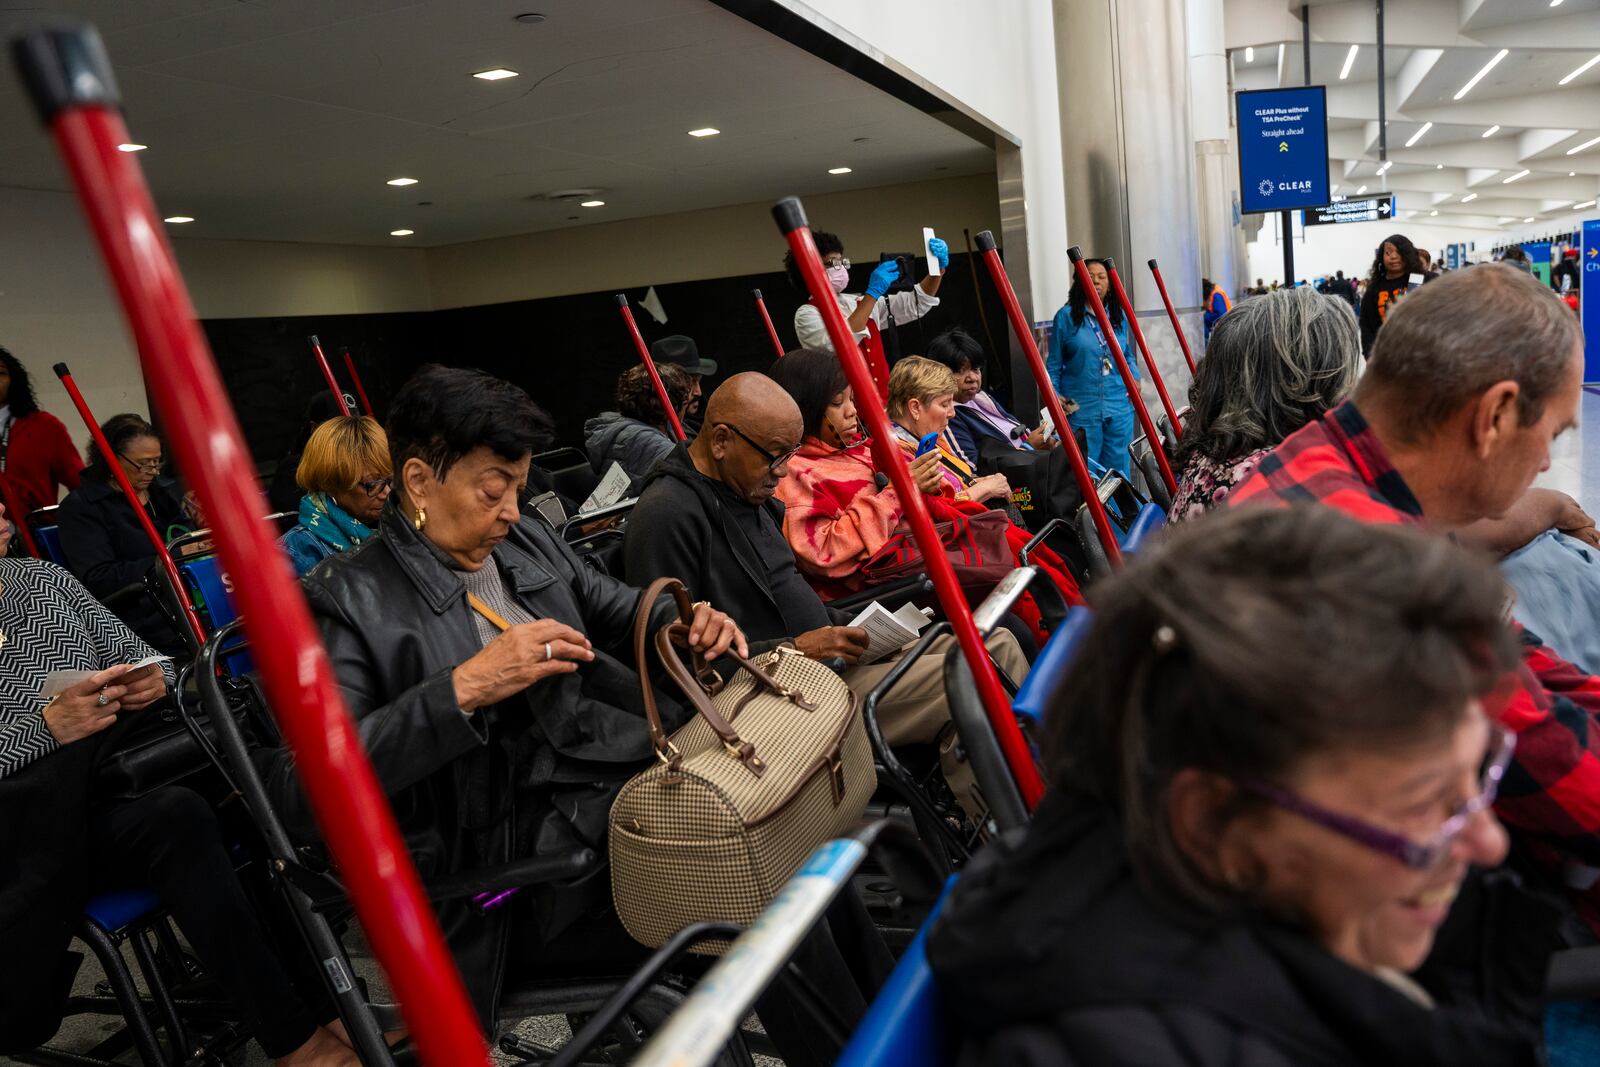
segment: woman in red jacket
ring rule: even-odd
[[[75,490],[84,464],[61,421],[38,407],[27,371],[9,351],[0,346],[0,477],[0,490],[6,494],[5,504],[19,522],[35,509],[57,503],[61,486]]]

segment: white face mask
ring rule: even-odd
[[[843,293],[849,281],[849,269],[841,265],[826,268],[825,273],[835,293]]]

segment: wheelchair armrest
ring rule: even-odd
[[[600,868],[601,860],[592,849],[576,849],[551,855],[531,857],[502,865],[475,869],[430,879],[425,882],[424,889],[429,899],[436,902],[504,893],[525,887],[578,878]]]
[[[933,583],[924,573],[879,585],[826,603],[829,608],[848,612],[863,608],[874,601],[902,597],[907,600],[933,592]]]

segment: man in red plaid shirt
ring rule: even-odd
[[[1367,522],[1425,524],[1446,534],[1511,512],[1539,472],[1548,468],[1551,440],[1577,424],[1583,368],[1581,332],[1571,312],[1533,277],[1505,267],[1488,265],[1453,272],[1413,293],[1389,314],[1353,398],[1285,439],[1228,498],[1228,506],[1320,503]],[[1600,679],[1578,670],[1525,629],[1521,631],[1528,682],[1499,714],[1518,735],[1515,763],[1503,784],[1496,810],[1540,861],[1575,891],[1579,913],[1600,934]]]

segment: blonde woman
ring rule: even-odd
[[[302,576],[323,560],[361,544],[372,535],[391,488],[391,465],[386,433],[373,417],[344,416],[325,421],[312,432],[296,471],[296,482],[305,492],[299,506],[299,522],[279,539],[288,554],[297,574]]]

